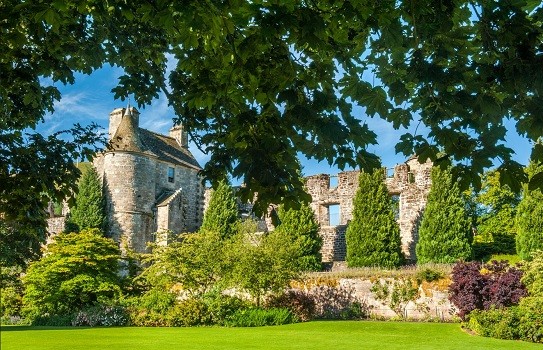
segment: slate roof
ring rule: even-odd
[[[109,145],[109,151],[123,151],[143,153],[156,157],[161,160],[172,164],[188,166],[200,170],[201,168],[197,161],[188,149],[180,146],[174,138],[152,132],[148,130],[136,127],[133,118],[129,115],[124,115]]]
[[[146,129],[138,128],[138,131],[144,152],[149,152],[156,156],[161,160],[175,164],[188,165],[201,170],[201,167],[188,149],[180,146],[174,138],[152,132]]]
[[[174,192],[175,191],[165,191],[156,199],[156,203],[155,204],[157,207],[166,206],[170,204],[173,200],[181,194],[182,190],[180,187],[179,189]]]

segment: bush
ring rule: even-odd
[[[366,303],[358,299],[354,294],[354,290],[341,287],[321,286],[310,289],[308,293],[315,302],[315,318],[324,319],[359,319],[366,318],[369,313],[368,307]]]
[[[168,325],[178,327],[185,327],[203,325],[207,325],[211,323],[206,304],[201,300],[194,298],[190,298],[182,301],[174,306],[167,314],[167,321]]]
[[[466,326],[473,331],[482,336],[493,337],[503,339],[517,339],[527,341],[543,343],[543,298],[529,297],[521,300],[518,306],[508,308],[484,310],[475,310],[469,314],[468,321]]]
[[[71,323],[72,326],[87,326],[91,327],[100,326],[124,326],[129,324],[129,315],[124,307],[116,305],[98,305],[86,308],[76,313]]]
[[[295,290],[288,290],[281,294],[272,296],[266,300],[266,307],[285,308],[289,309],[300,321],[308,321],[314,317],[316,311],[314,299],[303,291]]]
[[[493,261],[484,265],[478,262],[458,263],[453,267],[452,279],[452,283],[449,289],[449,298],[459,310],[459,315],[462,319],[473,310],[487,310],[493,307],[505,307],[518,304],[521,298],[528,294],[525,286],[521,283],[522,271],[515,267],[511,267],[506,261],[502,262]]]
[[[523,273],[519,268],[509,266],[508,261],[497,262],[496,260],[484,265],[484,270],[490,272],[485,274],[486,280],[486,285],[482,292],[485,300],[484,299],[483,305],[485,309],[505,307],[512,306],[518,304],[521,298],[527,295],[527,291],[521,280]]]
[[[518,308],[520,316],[519,333],[522,340],[534,342],[543,343],[543,297],[528,297],[522,299]]]
[[[155,288],[148,291],[141,296],[128,299],[123,302],[129,314],[130,324],[137,326],[169,326],[166,316],[174,306],[176,301],[176,297],[175,294],[165,290]]]
[[[512,308],[501,309],[479,310],[475,310],[469,314],[467,325],[467,328],[482,336],[489,337],[493,337],[503,339],[519,339],[520,337],[519,327],[520,321],[520,315],[518,307],[510,307]]]
[[[65,314],[55,315],[45,314],[34,317],[31,321],[31,326],[45,326],[60,327],[64,327],[71,326],[75,316],[73,313],[69,313]]]
[[[253,327],[268,326],[288,324],[298,322],[298,320],[288,308],[272,308],[268,309],[258,308],[247,308],[245,309],[239,309],[227,319],[226,325],[233,327]]]
[[[203,296],[203,301],[206,306],[209,319],[211,324],[222,325],[226,325],[226,320],[238,310],[248,307],[248,303],[238,297],[221,294],[220,292],[212,292],[214,293],[209,293]]]
[[[419,285],[422,281],[431,282],[437,281],[443,278],[444,278],[444,274],[441,272],[430,268],[426,268],[423,270],[418,272],[416,276],[416,279],[419,283]]]

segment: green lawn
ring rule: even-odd
[[[316,350],[373,349],[384,350],[393,349],[404,350],[415,349],[419,350],[430,349],[467,349],[471,350],[482,349],[503,350],[543,349],[542,344],[500,340],[469,335],[461,330],[459,324],[346,321],[313,322],[283,326],[254,328],[221,328],[217,327],[201,328],[52,328],[10,326],[1,328],[1,350],[24,350],[28,349],[51,350],[103,349],[108,350],[125,350],[216,349],[304,349]]]

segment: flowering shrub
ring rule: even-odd
[[[127,311],[121,306],[97,305],[82,310],[76,313],[71,323],[72,326],[88,326],[92,327],[99,326],[126,326],[129,322],[129,317]]]

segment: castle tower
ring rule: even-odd
[[[156,157],[145,151],[138,131],[139,115],[136,109],[129,106],[128,108],[122,109],[123,115],[119,118],[119,110],[114,110],[110,116],[110,132],[115,129],[111,141],[111,151],[105,153],[103,161],[103,173],[106,198],[108,205],[109,232],[113,239],[121,243],[121,248],[127,247],[140,252],[145,251],[147,242],[152,241],[151,233],[155,231],[152,205],[155,201],[155,181]]]
[[[108,138],[110,141],[115,134],[122,120],[124,115],[127,114],[131,116],[136,127],[139,126],[139,113],[136,108],[132,107],[128,104],[127,108],[118,108],[113,110],[109,115],[109,121]]]

